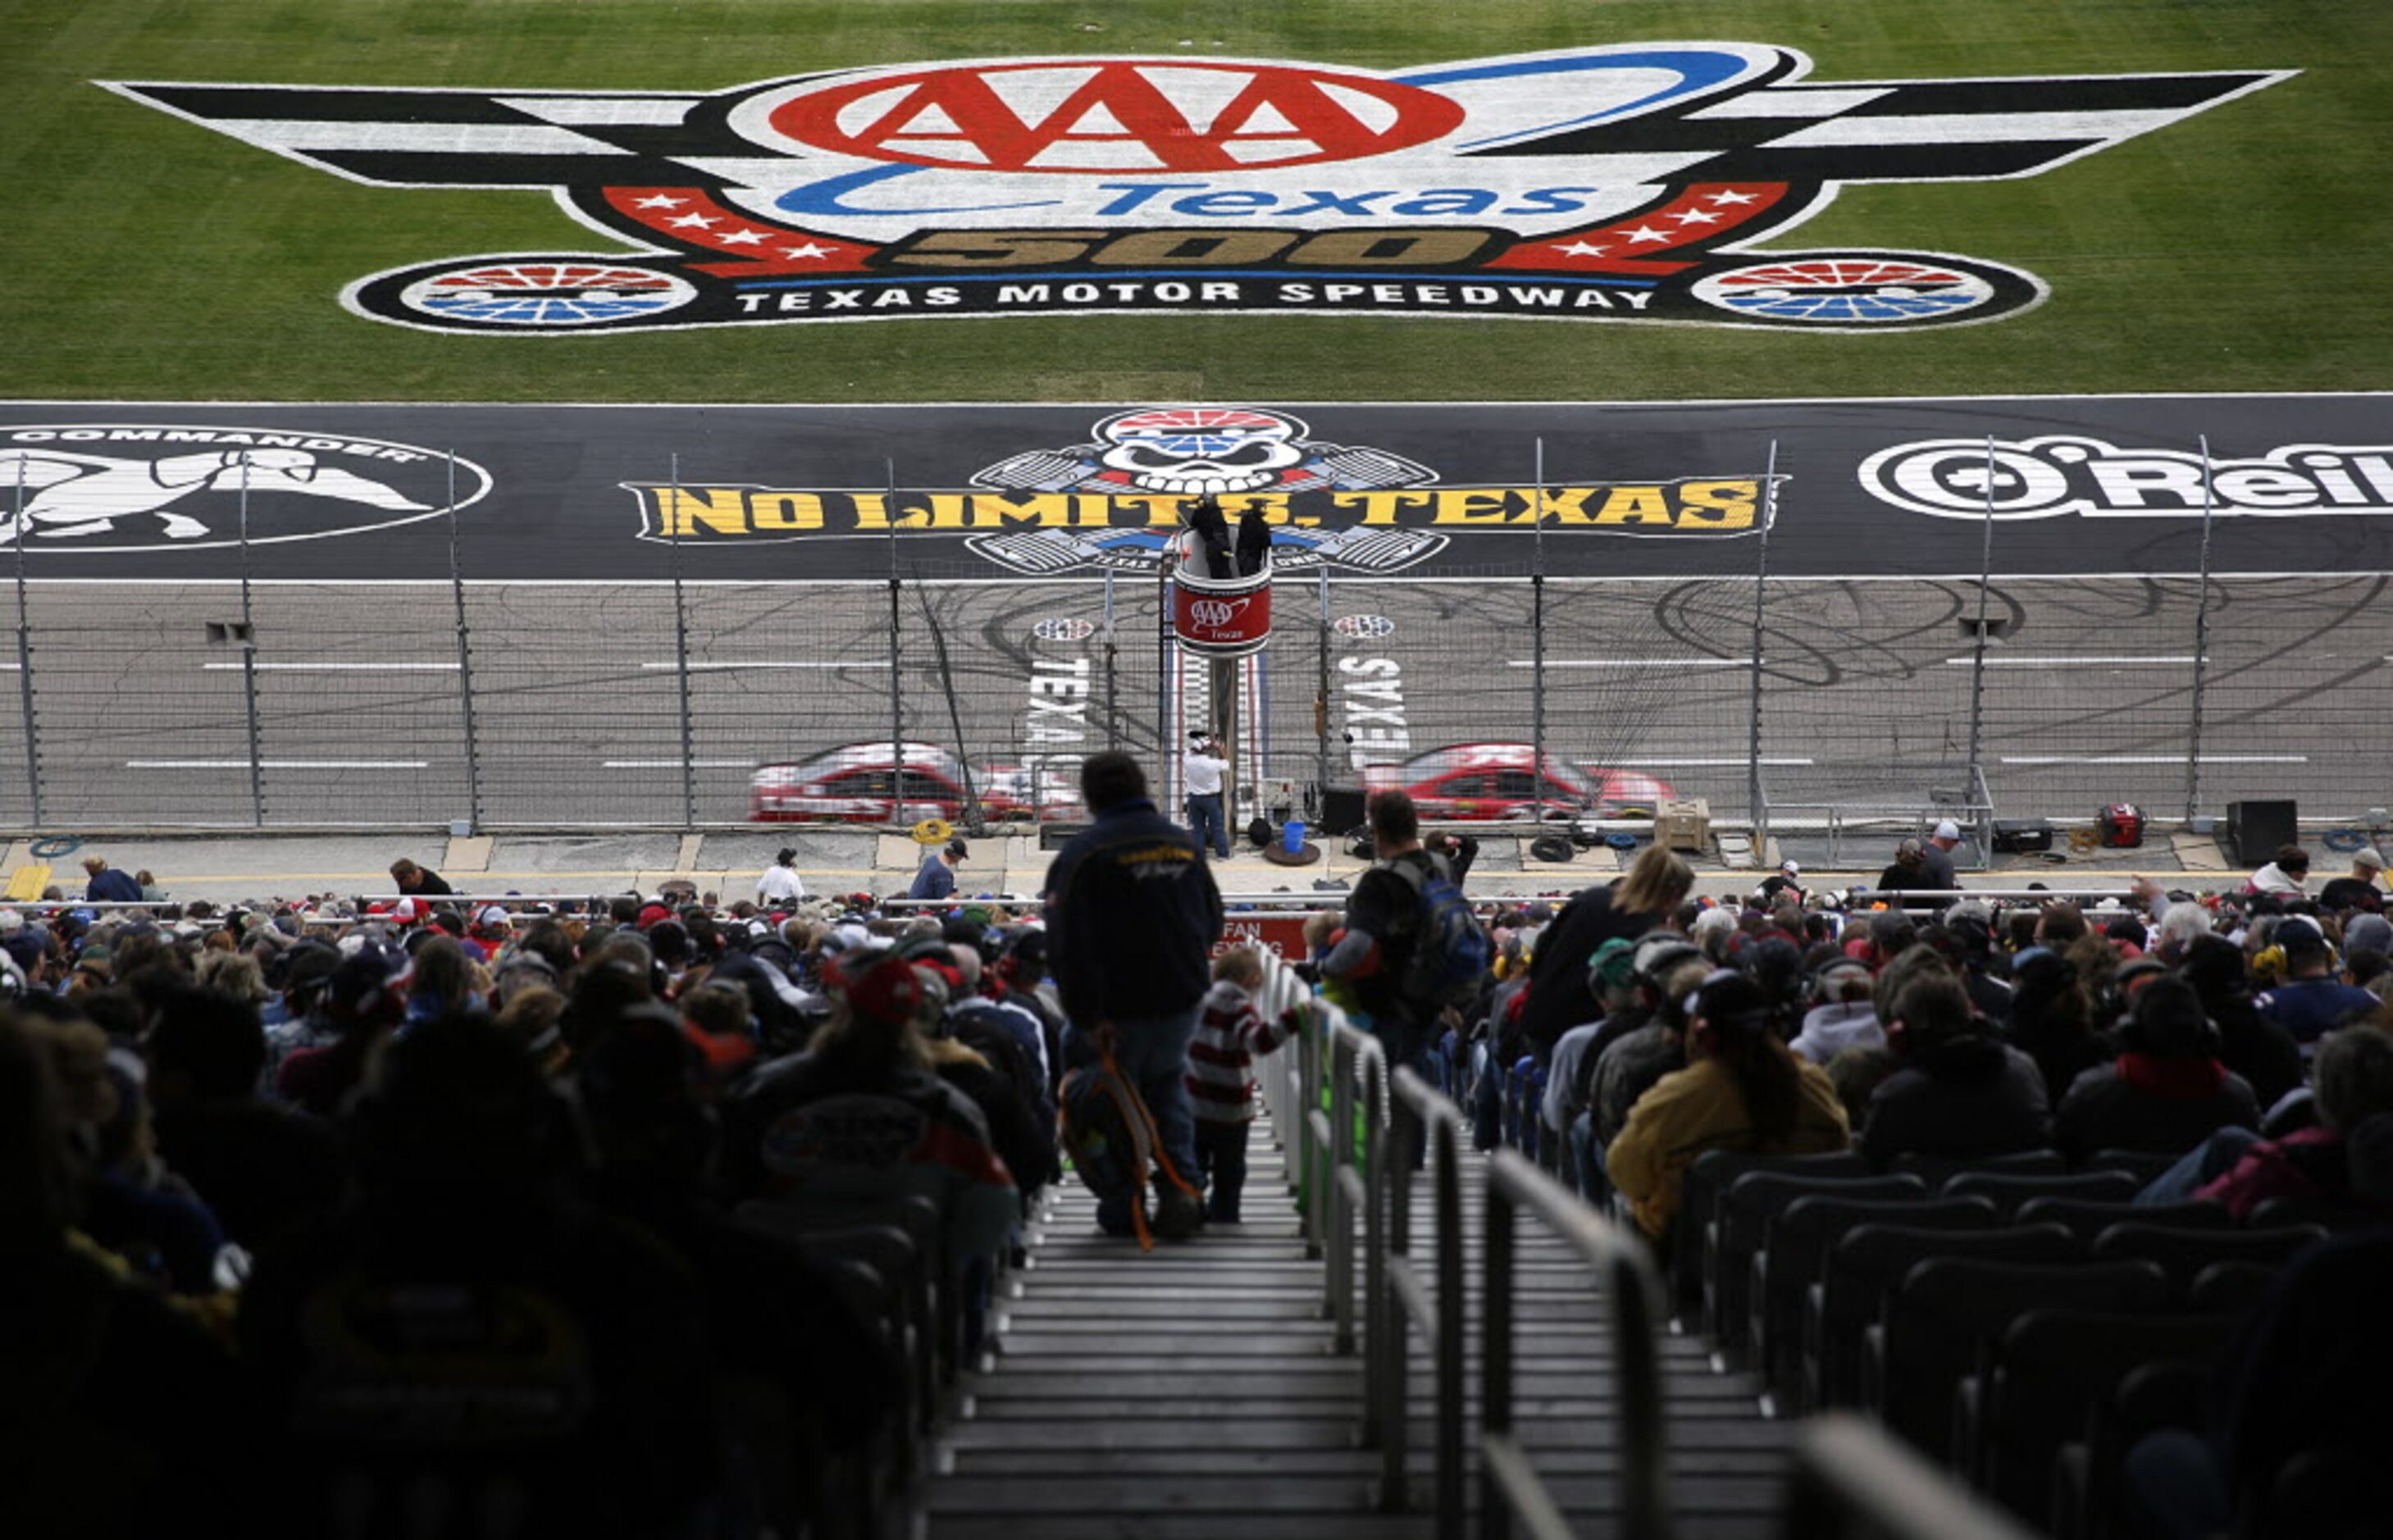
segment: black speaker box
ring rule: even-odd
[[[2053,826],[2046,818],[1996,819],[1994,824],[1993,845],[1995,853],[2020,854],[2050,851],[2053,842]]]
[[[1333,837],[1345,835],[1365,825],[1366,818],[1365,791],[1358,788],[1332,788],[1323,790],[1320,827]]]
[[[2234,859],[2240,864],[2256,867],[2271,861],[2280,847],[2298,843],[2296,803],[2291,800],[2234,802],[2228,804],[2227,842]]]

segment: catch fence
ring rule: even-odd
[[[41,579],[12,545],[15,646],[0,662],[17,697],[0,723],[0,822],[36,830],[463,826],[472,831],[734,826],[752,817],[760,767],[817,763],[809,816],[973,819],[1075,818],[1079,762],[1105,747],[1140,755],[1173,807],[1186,732],[1222,719],[1220,688],[1236,696],[1237,829],[1255,820],[1348,824],[1365,783],[1408,784],[1475,816],[1594,800],[1600,811],[1702,796],[1718,822],[1767,817],[1772,782],[1838,779],[1856,807],[1878,793],[1870,766],[1956,765],[1995,813],[2081,816],[2122,800],[2161,817],[2216,816],[2241,798],[2298,798],[2306,816],[2352,818],[2385,802],[2386,724],[2393,719],[2393,624],[2383,575],[2204,576],[2202,522],[2175,520],[2146,547],[2157,577],[2005,578],[2003,521],[1986,519],[1982,573],[1866,580],[1772,572],[1766,530],[1672,545],[1673,577],[1608,576],[1559,537],[1512,541],[1518,561],[1362,574],[1324,564],[1281,568],[1271,648],[1222,674],[1175,655],[1155,563],[1033,579],[892,541],[882,576],[825,581],[685,580],[680,548],[662,541],[645,581],[534,582],[477,576],[477,528],[450,515],[447,581],[201,581],[120,584]],[[1468,744],[1517,744],[1543,753],[1446,764],[1436,786],[1419,756]],[[1750,456],[1781,516],[1836,493],[1768,482],[1769,446]],[[1602,467],[1558,463],[1535,467],[1538,485],[1594,480]]]

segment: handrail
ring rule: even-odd
[[[1376,1435],[1382,1455],[1379,1507],[1390,1512],[1408,1506],[1409,1350],[1414,1332],[1425,1337],[1434,1360],[1435,1413],[1433,1442],[1435,1532],[1445,1540],[1461,1535],[1464,1523],[1464,1453],[1466,1277],[1460,1239],[1462,1207],[1460,1153],[1467,1128],[1460,1110],[1409,1067],[1401,1065],[1393,1074],[1393,1116],[1385,1163],[1386,1256],[1380,1270],[1383,1292],[1377,1297],[1366,1382],[1366,1444]],[[1411,1215],[1412,1148],[1425,1142],[1433,1189],[1435,1233],[1431,1238],[1432,1288],[1415,1261]]]
[[[1979,1502],[1881,1429],[1848,1413],[1826,1413],[1806,1419],[1798,1431],[1795,1475],[1786,1505],[1783,1534],[1789,1540],[1839,1540],[1864,1535],[1883,1540],[2031,1540],[2031,1532],[2005,1514]]]
[[[1529,1160],[1511,1150],[1497,1150],[1489,1157],[1484,1269],[1480,1533],[1491,1540],[1504,1540],[1517,1516],[1538,1540],[1569,1540],[1570,1531],[1513,1431],[1513,1292],[1517,1219],[1524,1209],[1564,1240],[1597,1274],[1609,1299],[1620,1424],[1624,1535],[1659,1540],[1672,1533],[1663,1459],[1665,1440],[1656,1331],[1665,1315],[1660,1285],[1641,1242],[1567,1192]]]
[[[1377,1039],[1354,1026],[1336,1006],[1315,998],[1282,959],[1266,954],[1260,1004],[1273,1013],[1309,1000],[1315,1023],[1295,1041],[1298,1051],[1262,1074],[1263,1096],[1302,1188],[1308,1253],[1327,1261],[1325,1317],[1337,1322],[1339,1351],[1353,1351],[1355,1217],[1360,1210],[1366,1397],[1362,1442],[1381,1452],[1379,1507],[1398,1512],[1414,1505],[1407,1479],[1411,1341],[1418,1333],[1432,1352],[1435,1407],[1433,1507],[1439,1540],[1460,1540],[1467,1520],[1465,1409],[1473,1391],[1466,1354],[1468,1286],[1463,1230],[1465,1114],[1407,1064],[1390,1069]],[[1641,1539],[1669,1535],[1657,1326],[1664,1317],[1661,1287],[1642,1243],[1518,1154],[1498,1151],[1488,1162],[1479,1396],[1483,1409],[1479,1525],[1483,1535],[1504,1537],[1517,1517],[1538,1540],[1561,1540],[1569,1530],[1512,1432],[1513,1293],[1518,1220],[1523,1210],[1560,1235],[1588,1263],[1610,1303],[1621,1433],[1625,1534]],[[1429,1160],[1435,1225],[1425,1270],[1412,1214],[1415,1144]],[[1359,1169],[1354,1149],[1357,1110],[1365,1114]]]

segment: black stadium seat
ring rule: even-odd
[[[2188,1307],[2198,1313],[2241,1313],[2254,1307],[2283,1270],[2282,1264],[2242,1260],[2214,1261],[2198,1272],[2186,1296]]]
[[[2157,1363],[2128,1370],[2112,1390],[2094,1402],[2080,1441],[2064,1443],[2055,1460],[2050,1528],[2062,1540],[2086,1540],[2095,1535],[2116,1535],[2122,1533],[2117,1510],[2120,1471],[2128,1451],[2149,1433],[2169,1429],[2200,1432],[2204,1425],[2208,1368],[2181,1363]]]
[[[2139,1260],[2045,1265],[1947,1256],[1931,1258],[1915,1266],[1887,1303],[1882,1328],[1871,1340],[1863,1377],[1876,1388],[1876,1410],[1891,1429],[1931,1456],[1943,1456],[1950,1449],[1955,1390],[1978,1366],[1981,1352],[2027,1311],[2042,1309],[2161,1311],[2170,1303],[2169,1281],[2158,1264]]]
[[[2048,1148],[1982,1156],[1958,1156],[1909,1153],[1896,1156],[1892,1170],[1920,1175],[1933,1188],[1941,1188],[1955,1176],[1973,1172],[2028,1175],[2056,1175],[2067,1172],[2067,1162],[2058,1150]]]
[[[1943,1185],[1943,1196],[1985,1195],[2007,1214],[2014,1214],[2023,1203],[2039,1196],[2066,1196],[2096,1201],[2128,1201],[2145,1185],[2128,1173],[2113,1171],[2035,1174],[1978,1171],[1956,1174]]]
[[[1757,1256],[1752,1293],[1751,1351],[1777,1416],[1799,1411],[1807,1396],[1802,1345],[1808,1304],[1824,1294],[1823,1273],[1835,1246],[1845,1233],[1864,1224],[1884,1223],[1913,1229],[1989,1230],[2000,1221],[1993,1204],[1982,1198],[1904,1200],[1864,1199],[1817,1190],[1796,1197],[1769,1225],[1764,1250]]]
[[[1993,1372],[1981,1383],[1976,1427],[1963,1437],[1971,1447],[1955,1450],[1965,1476],[2023,1520],[2039,1521],[2050,1511],[2053,1461],[2062,1444],[2082,1436],[2093,1406],[2130,1372],[2151,1364],[2179,1363],[2208,1366],[2219,1357],[2236,1325],[2231,1315],[2153,1315],[2064,1310],[2033,1310],[2012,1322],[1993,1356]]]
[[[1673,1225],[1669,1251],[1676,1314],[1682,1323],[1693,1318],[1701,1306],[1706,1239],[1719,1196],[1740,1175],[1757,1169],[1784,1169],[1831,1177],[1865,1177],[1875,1174],[1864,1157],[1853,1151],[1801,1155],[1772,1155],[1716,1149],[1695,1158],[1681,1180],[1681,1201]]]
[[[1720,1197],[1706,1258],[1706,1320],[1718,1360],[1726,1367],[1742,1368],[1746,1361],[1754,1270],[1772,1218],[1796,1200],[1813,1194],[1854,1200],[1928,1200],[1928,1186],[1916,1175],[1830,1177],[1798,1171],[1759,1170],[1741,1174]]]
[[[2121,1170],[2134,1175],[2147,1186],[2176,1165],[2179,1156],[2144,1151],[2106,1148],[2097,1151],[2084,1162],[2083,1168],[2088,1170]]]
[[[1862,1370],[1867,1339],[1881,1313],[1885,1301],[1913,1267],[1925,1259],[1942,1255],[1979,1257],[2013,1261],[2055,1264],[2084,1259],[2086,1249],[2064,1227],[2050,1225],[1992,1230],[1930,1228],[1873,1223],[1849,1231],[1834,1246],[1815,1299],[1807,1300],[1804,1351],[1808,1399],[1813,1406],[1856,1407],[1864,1402]]]
[[[2223,1205],[2201,1202],[2139,1207],[2131,1202],[2046,1196],[2031,1199],[2017,1209],[2016,1218],[2020,1223],[2055,1222],[2065,1225],[2089,1246],[2105,1228],[2121,1223],[2158,1225],[2177,1229],[2218,1232],[2232,1228],[2232,1216]]]
[[[2168,1276],[2176,1295],[2189,1295],[2196,1278],[2207,1266],[2226,1261],[2282,1265],[2326,1236],[2326,1230],[2313,1225],[2218,1233],[2189,1231],[2139,1223],[2121,1223],[2105,1230],[2093,1243],[2093,1256],[2101,1260],[2148,1260],[2159,1265]]]

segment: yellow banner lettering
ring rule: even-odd
[[[1427,506],[1431,500],[1431,494],[1418,491],[1344,491],[1332,494],[1332,505],[1342,510],[1360,507],[1365,512],[1360,523],[1366,526],[1393,526],[1398,523],[1397,513],[1400,508]]]
[[[739,489],[699,489],[684,488],[651,489],[659,508],[660,533],[668,538],[685,537],[703,532],[726,535],[741,535],[749,532],[746,494]]]
[[[1441,525],[1489,526],[1505,524],[1512,520],[1510,492],[1495,489],[1454,489],[1437,492],[1434,523]]]
[[[1680,488],[1683,502],[1679,520],[1680,528],[1710,529],[1746,529],[1755,527],[1759,485],[1752,480],[1734,481],[1688,482]]]
[[[749,515],[754,528],[760,531],[817,530],[824,527],[821,499],[817,494],[774,491],[751,495],[748,504]]]
[[[1666,528],[1672,524],[1673,517],[1667,496],[1660,486],[1621,486],[1614,488],[1592,521],[1597,525],[1655,525]]]

